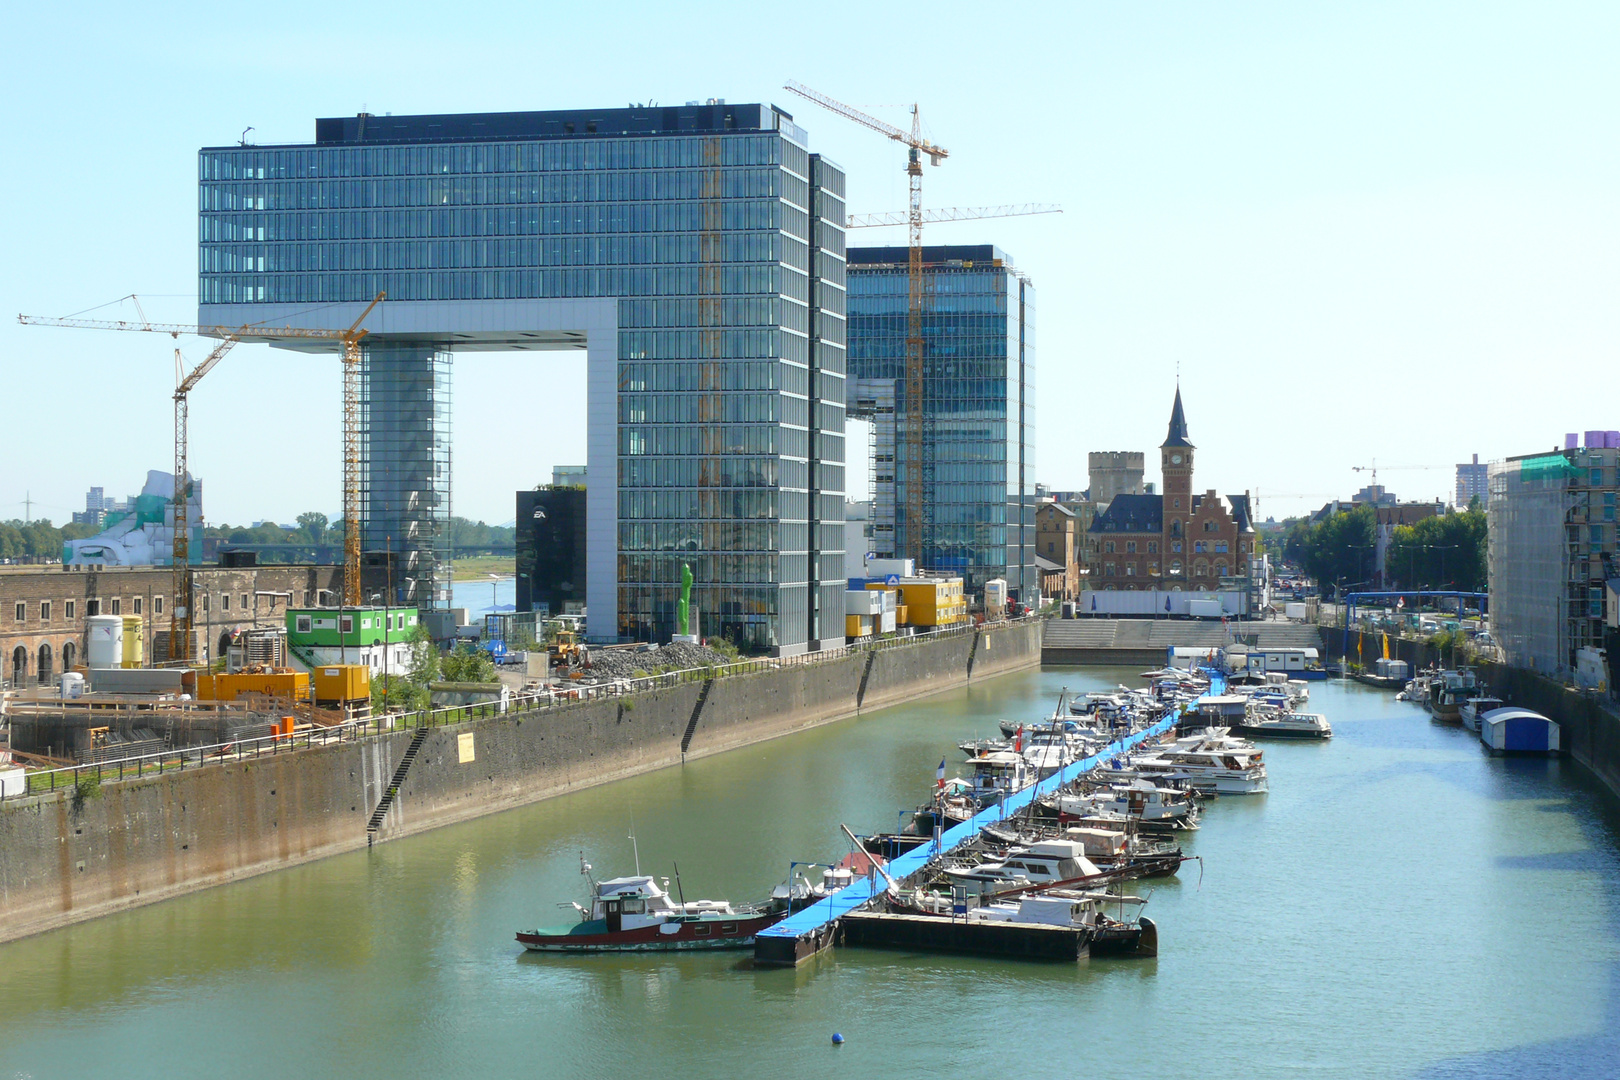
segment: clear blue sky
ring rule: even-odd
[[[998,243],[1039,287],[1039,479],[1055,487],[1084,487],[1087,450],[1155,448],[1162,438],[1178,363],[1203,485],[1261,492],[1263,514],[1289,515],[1365,484],[1352,465],[1441,466],[1379,477],[1407,498],[1449,492],[1452,463],[1550,448],[1565,430],[1620,427],[1609,384],[1617,342],[1619,6],[1599,3],[883,5],[419,5],[332,4],[8,7],[3,17],[6,169],[0,170],[0,313],[66,314],[139,292],[152,316],[195,318],[195,152],[254,128],[257,142],[310,141],[316,116],[575,107],[711,97],[775,102],[797,115],[817,148],[847,166],[852,212],[902,209],[906,197],[900,149],[779,89],[789,77],[904,124],[903,102],[921,101],[927,129],[953,156],[925,176],[924,203],[938,208],[1036,200],[1064,204],[1065,215],[932,227],[930,242]],[[172,461],[172,344],[164,337],[18,327],[0,328],[0,397],[7,417],[0,517],[21,516],[26,492],[59,523],[94,484],[122,496]],[[211,521],[235,522],[338,507],[339,385],[335,363],[241,346],[194,394],[191,456]],[[513,493],[584,457],[582,362],[474,355],[456,363],[454,511],[493,522],[511,519]],[[904,242],[900,229],[858,234],[866,242]]]

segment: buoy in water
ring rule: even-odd
[[[840,1033],[832,1033],[832,1043],[835,1045],[842,1045],[844,1042],[844,1036]]]

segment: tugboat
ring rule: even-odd
[[[592,885],[591,907],[570,903],[581,918],[574,926],[518,932],[515,939],[531,952],[608,952],[707,949],[738,949],[752,947],[756,933],[777,922],[783,915],[752,906],[735,907],[726,901],[697,900],[688,902],[672,900],[667,891],[667,878],[661,886],[652,876],[639,875],[596,881],[590,877],[591,867],[581,859],[581,872]]]

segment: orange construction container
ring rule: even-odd
[[[315,700],[319,702],[357,701],[370,698],[370,668],[365,665],[323,665],[312,670],[312,681]]]

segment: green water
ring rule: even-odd
[[[1356,685],[1313,683],[1312,707],[1328,714],[1338,736],[1327,745],[1269,744],[1270,795],[1218,800],[1188,848],[1204,859],[1156,890],[1148,909],[1162,929],[1158,959],[1055,966],[841,949],[797,971],[752,970],[744,954],[608,957],[527,956],[512,942],[513,931],[571,920],[556,904],[582,898],[581,851],[601,876],[632,872],[631,819],[645,871],[667,875],[678,859],[687,897],[757,900],[785,876],[788,862],[843,854],[838,825],[886,830],[931,787],[937,762],[962,738],[993,734],[995,719],[1049,714],[1059,688],[1105,688],[1133,674],[1103,669],[1050,669],[992,680],[965,691],[0,947],[0,1077],[564,1077],[795,1077],[835,1070],[893,1077],[1196,1077],[1613,1076],[1619,1071],[1620,814],[1572,763],[1490,759],[1468,732],[1435,725],[1418,709]]]

